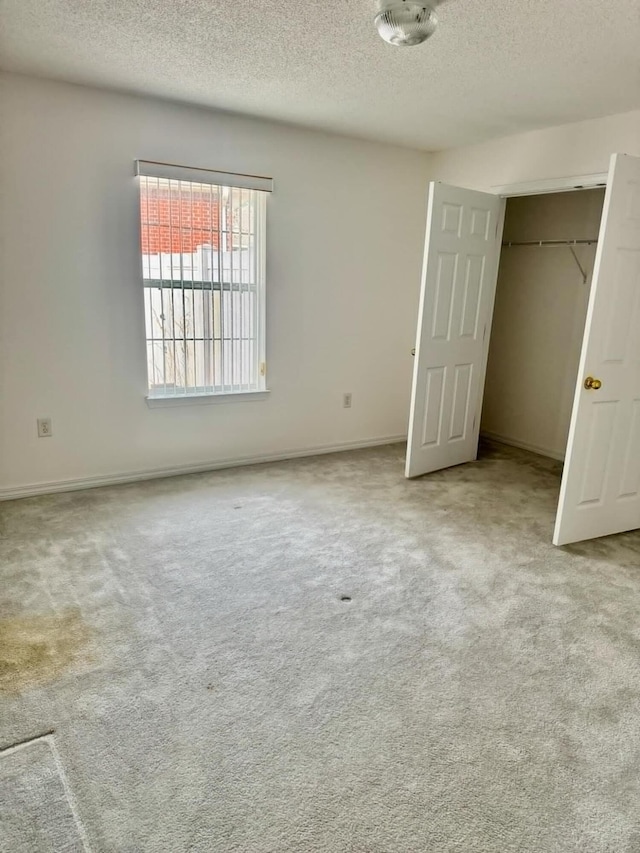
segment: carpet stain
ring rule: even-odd
[[[18,694],[29,688],[52,682],[77,662],[88,658],[87,649],[90,638],[90,631],[78,609],[74,608],[55,614],[48,615],[32,613],[0,620],[0,692]]]

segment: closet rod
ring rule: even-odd
[[[575,262],[581,272],[584,284],[587,284],[588,275],[575,252],[573,247],[577,245],[592,245],[597,243],[597,238],[595,239],[558,240],[522,241],[503,241],[502,247],[520,246],[553,247],[568,247],[572,254]]]
[[[547,246],[558,246],[591,245],[597,243],[597,238],[592,239],[560,240],[547,240],[525,241],[504,241],[502,244],[503,247],[519,246],[538,246],[542,247]]]

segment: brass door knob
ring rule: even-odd
[[[584,388],[588,390],[597,390],[601,388],[602,384],[601,380],[588,376],[584,382]]]

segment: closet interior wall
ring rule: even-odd
[[[502,246],[489,353],[481,427],[482,434],[558,459],[564,459],[596,248],[596,244],[574,246],[575,258],[568,246]],[[604,199],[604,189],[586,190],[507,199],[503,242],[570,240],[589,240],[598,237]],[[588,276],[585,282],[576,259]]]

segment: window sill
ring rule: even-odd
[[[265,400],[269,397],[270,391],[265,389],[264,391],[235,392],[220,394],[203,394],[176,396],[157,397],[147,396],[146,401],[148,407],[153,408],[198,405],[223,404],[247,402],[255,402]]]

